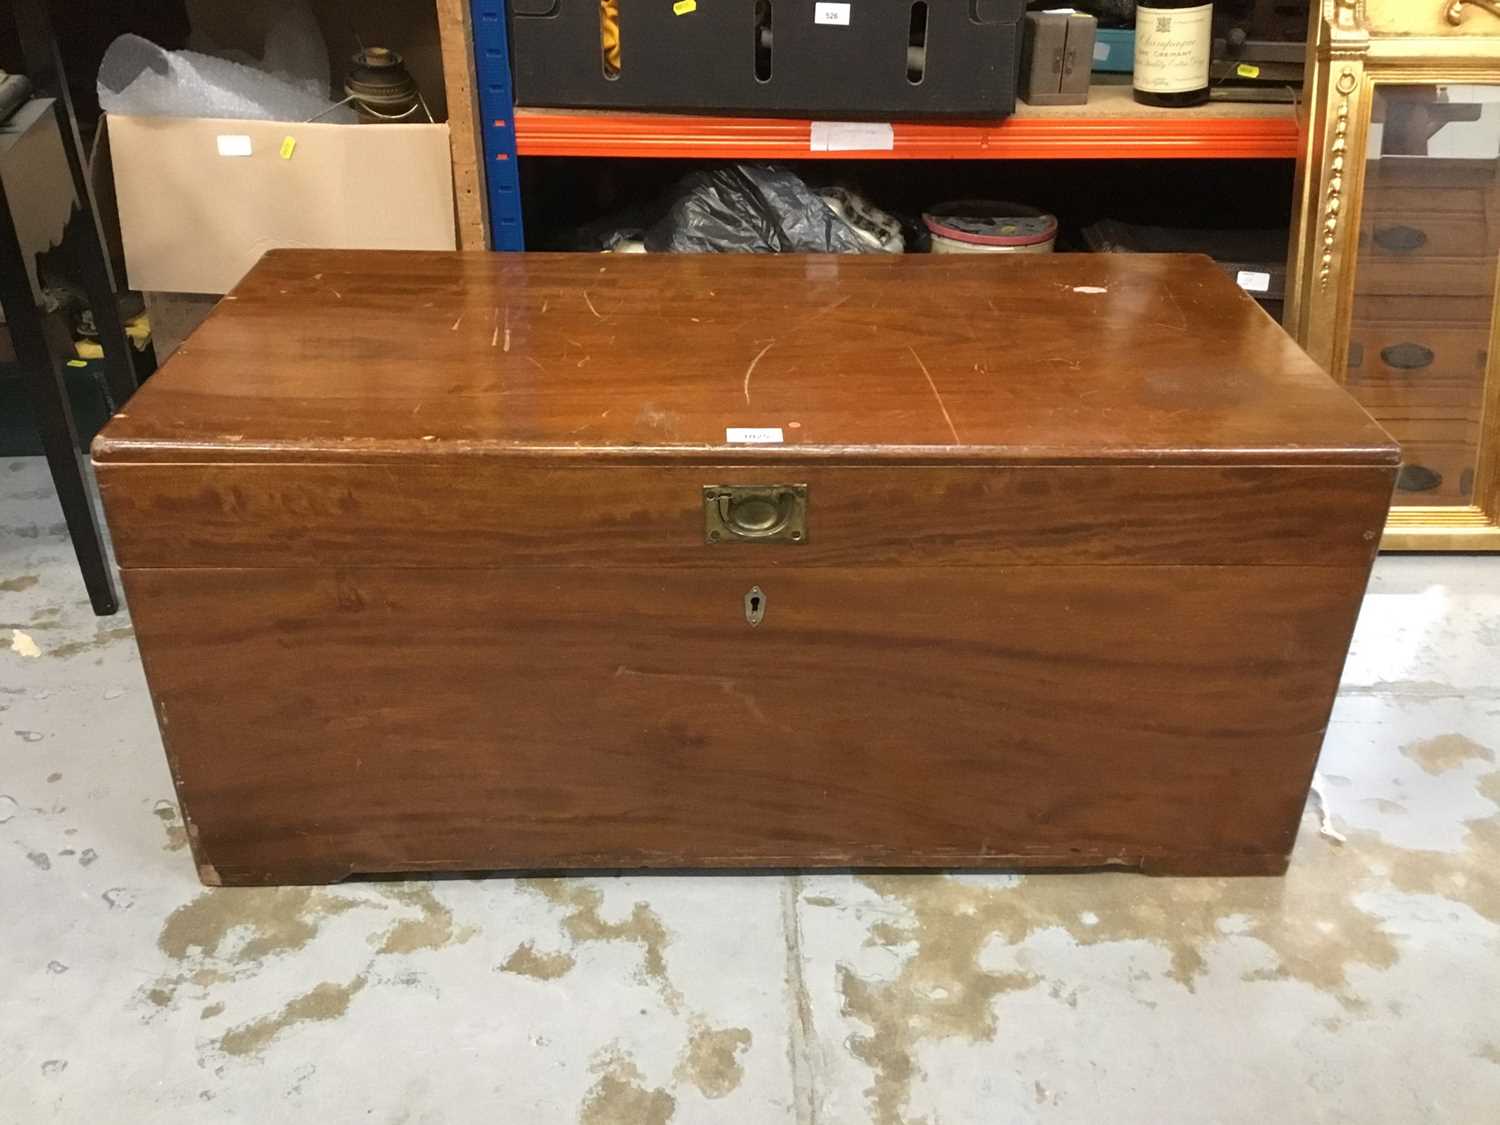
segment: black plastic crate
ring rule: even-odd
[[[1022,0],[853,0],[835,4],[812,0],[619,0],[619,63],[613,74],[601,44],[601,0],[510,0],[514,92],[518,105],[884,119],[929,116],[995,118],[1009,115],[1015,108]]]

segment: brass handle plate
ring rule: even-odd
[[[1430,366],[1436,356],[1430,348],[1411,342],[1403,342],[1383,348],[1380,353],[1382,361],[1391,368],[1406,371],[1417,370]]]
[[[706,541],[710,545],[733,541],[801,544],[807,541],[807,486],[803,484],[783,485],[705,485],[702,490]]]
[[[1420,229],[1405,225],[1395,225],[1386,227],[1377,227],[1374,231],[1374,241],[1383,248],[1394,253],[1411,253],[1423,247],[1427,240],[1426,234]]]

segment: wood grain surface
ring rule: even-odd
[[[515,565],[704,567],[769,566],[1072,564],[1369,564],[1374,557],[1390,497],[1395,468],[1334,466],[1244,467],[1047,466],[850,468],[789,463],[748,466],[539,468],[470,460],[451,466],[109,464],[99,474],[117,558],[124,567],[439,566]],[[807,484],[809,533],[804,543],[704,543],[703,485],[790,484]]]
[[[1291,846],[1400,458],[1394,442],[1206,258],[1114,255],[982,258],[737,256],[659,257],[278,252],[268,255],[95,442],[97,467],[158,717],[202,878],[215,883],[323,882],[362,872],[648,866],[1096,866],[1227,874],[1281,871]],[[704,485],[806,485],[806,539],[798,544],[704,542]],[[779,445],[730,445],[728,427],[780,427]],[[746,595],[757,586],[765,618],[747,622]]]
[[[272,250],[95,441],[97,461],[450,460],[463,455],[661,461],[794,456],[854,463],[932,462],[1395,463],[1395,444],[1207,257],[1163,255],[869,256],[694,255],[600,256]],[[728,427],[781,427],[780,447],[726,446]]]
[[[371,871],[648,866],[836,865],[1127,866],[1178,872],[1277,872],[1290,849],[1366,577],[1366,567],[874,567],[771,570],[747,564],[742,570],[570,569],[127,570],[125,583],[199,870],[210,883],[320,882]],[[768,599],[762,625],[747,625],[742,596],[758,583]]]

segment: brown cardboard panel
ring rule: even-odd
[[[126,270],[120,230],[120,220],[108,140],[108,128],[100,127],[94,131],[88,159],[87,173],[116,290],[125,287]]]
[[[41,289],[37,273],[37,256],[61,244],[76,198],[52,99],[36,99],[17,110],[0,137],[0,169],[33,292],[40,301]]]
[[[399,124],[351,125],[186,118],[109,117],[108,126],[129,286],[138,290],[223,294],[235,285],[266,250],[282,247],[451,250],[456,246],[448,126]],[[249,156],[220,155],[221,137],[248,138]],[[281,156],[287,137],[296,142],[288,157]],[[243,152],[246,141],[229,144]]]

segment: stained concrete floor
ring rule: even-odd
[[[356,883],[325,889],[205,890],[194,879],[128,620],[91,617],[41,461],[0,462],[0,1123],[273,1120],[616,1125],[904,1122],[1496,1122],[1500,1117],[1500,558],[1383,558],[1367,600],[1319,772],[1333,840],[1310,809],[1286,880],[1153,879],[1125,874],[1032,877],[710,876]]]

